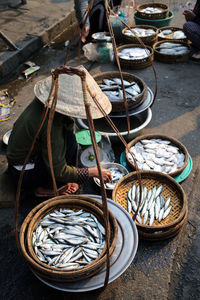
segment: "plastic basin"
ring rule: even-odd
[[[165,26],[169,26],[172,19],[173,19],[174,15],[172,11],[169,11],[169,17],[164,19],[144,19],[137,17],[137,12],[134,13],[134,17],[136,25],[149,25],[154,26],[158,28],[165,27]]]

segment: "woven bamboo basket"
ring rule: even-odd
[[[189,161],[189,154],[186,147],[180,142],[176,139],[175,138],[164,135],[158,134],[153,134],[149,135],[144,135],[137,137],[130,142],[128,144],[128,150],[138,142],[143,139],[159,139],[168,140],[172,143],[170,144],[179,148],[181,153],[183,153],[185,156],[185,161],[183,166],[178,169],[174,172],[169,173],[168,175],[173,176],[173,177],[178,175],[184,170],[187,165]],[[128,151],[126,148],[125,152],[126,154],[126,158],[128,163],[133,170],[135,170],[135,166],[133,162],[128,158]]]
[[[37,224],[42,217],[52,211],[58,208],[69,208],[75,210],[84,209],[82,210],[90,212],[95,215],[100,222],[104,225],[104,218],[103,216],[102,205],[95,199],[83,196],[74,195],[72,196],[59,196],[48,200],[40,204],[36,207],[28,214],[21,227],[20,232],[20,243],[21,251],[22,255],[33,271],[41,277],[55,281],[67,282],[81,280],[90,277],[95,274],[104,267],[106,260],[106,248],[105,246],[98,258],[93,261],[86,266],[72,270],[61,270],[57,268],[49,266],[41,262],[33,250],[32,245],[32,234]],[[113,214],[109,210],[109,216],[111,236],[110,243],[109,252],[110,257],[115,249],[118,233],[118,227],[117,222]]]
[[[165,54],[161,53],[157,50],[156,49],[159,45],[165,42],[169,42],[169,40],[165,40],[158,42],[153,45],[155,59],[161,62],[168,63],[186,62],[189,58],[190,50],[191,48],[189,44],[188,46],[188,43],[176,40],[170,40],[170,42],[177,43],[179,43],[183,45],[181,46],[186,46],[188,47],[188,51],[186,53],[182,54],[173,55]]]
[[[172,228],[168,230],[159,231],[152,233],[147,233],[141,230],[138,230],[138,231],[140,238],[141,239],[151,241],[158,241],[168,239],[173,237],[177,235],[183,228],[187,221],[188,213],[188,207],[186,207],[186,212],[182,219],[177,225]]]
[[[142,59],[138,59],[132,60],[123,59],[119,57],[119,59],[121,66],[127,69],[142,69],[147,67],[150,66],[154,59],[154,50],[150,46],[146,46],[146,50],[147,48],[150,52],[150,54],[149,56]],[[131,48],[135,47],[144,49],[145,48],[141,45],[137,44],[126,44],[122,46],[120,46],[117,48],[117,52],[119,52],[124,49],[127,48]]]
[[[174,32],[180,30],[178,31],[183,31],[183,29],[178,27],[167,26],[165,27],[159,28],[158,33],[158,41],[169,40],[169,41],[174,40],[179,41],[177,42],[183,41],[181,42],[186,42],[188,41],[186,37],[181,39],[175,39],[173,38],[173,34]],[[159,36],[159,34],[164,30],[170,30],[173,32],[171,33],[168,35],[167,35],[164,37]]]
[[[132,27],[131,28],[131,29],[135,29],[139,28],[146,29],[151,29],[155,31],[155,34],[153,34],[149,36],[140,37],[140,38],[145,45],[153,46],[154,43],[157,42],[158,28],[154,27],[155,26],[145,25],[136,25]],[[126,31],[130,29],[128,28],[127,27],[123,29],[122,32],[124,43],[141,44],[135,36],[130,36],[126,35]]]
[[[164,19],[168,17],[169,13],[169,6],[167,4],[159,3],[144,3],[146,4],[138,5],[136,9],[137,11],[137,16],[143,19],[153,19],[151,20],[158,19]],[[146,13],[141,11],[144,9],[148,7],[151,7],[160,9],[163,11],[159,13]]]
[[[147,95],[147,87],[143,80],[140,78],[132,74],[124,72],[122,72],[123,79],[130,82],[134,81],[138,84],[142,91],[138,96],[134,97],[131,99],[127,99],[128,109],[130,110],[135,108],[142,104]],[[103,79],[107,79],[120,78],[120,73],[118,72],[103,72],[103,73],[95,75],[94,78],[97,82],[98,84],[102,84],[103,83],[102,81]],[[112,112],[120,112],[125,111],[125,110],[124,100],[123,99],[120,101],[112,101],[110,100],[112,104]]]
[[[167,235],[174,232],[175,230],[174,228],[180,224],[184,218],[186,214],[187,206],[187,201],[185,193],[180,185],[170,176],[158,172],[146,171],[141,171],[141,184],[147,187],[148,190],[153,188],[154,186],[158,187],[161,185],[163,186],[162,195],[165,199],[171,197],[171,201],[170,204],[172,208],[168,216],[163,220],[159,224],[158,220],[155,220],[152,226],[140,224],[136,219],[135,221],[139,232],[143,231],[142,232],[147,234],[157,233],[161,238],[161,236],[165,237],[167,231]],[[137,185],[139,184],[138,177],[136,172],[132,172],[120,179],[116,185],[113,191],[112,195],[112,199],[123,207],[127,210],[127,195],[133,183]],[[148,235],[149,239],[152,236]],[[132,217],[133,215],[131,212],[130,214]]]

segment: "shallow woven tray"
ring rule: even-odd
[[[183,228],[187,220],[188,214],[188,207],[186,207],[186,212],[182,219],[177,225],[172,228],[168,230],[159,231],[152,233],[147,233],[143,231],[138,229],[138,232],[141,239],[145,240],[154,241],[158,241],[168,239],[173,237],[177,235]]]
[[[91,276],[98,272],[98,271],[104,267],[106,259],[105,250],[105,246],[99,257],[86,266],[73,270],[62,270],[57,268],[51,267],[46,264],[42,263],[37,257],[34,252],[32,248],[32,233],[35,227],[42,216],[57,208],[62,207],[66,207],[74,209],[82,209],[91,212],[98,218],[101,223],[103,223],[103,216],[102,205],[95,199],[83,196],[74,195],[72,196],[59,196],[48,200],[40,204],[33,209],[28,215],[24,221],[21,227],[20,232],[20,242],[21,252],[26,261],[34,272],[40,276],[50,280],[59,281],[65,281],[63,282],[81,280]],[[117,221],[113,215],[109,210],[109,216],[111,232],[111,239],[110,243],[109,254],[111,256],[113,252],[116,245],[117,239],[118,228]]]
[[[189,154],[186,147],[179,141],[176,139],[172,137],[166,135],[156,134],[152,134],[148,135],[144,135],[137,137],[127,144],[129,149],[133,146],[138,142],[143,139],[152,139],[156,138],[160,139],[167,140],[171,141],[171,145],[178,147],[180,150],[185,156],[185,161],[183,166],[176,171],[174,172],[168,173],[168,175],[173,176],[173,177],[178,175],[184,170],[187,165],[189,161]],[[134,171],[135,169],[134,163],[129,160],[128,155],[128,151],[127,149],[125,150],[126,156],[127,161],[129,165]]]
[[[138,5],[136,9],[137,11],[137,16],[144,19],[164,19],[168,17],[169,13],[169,6],[167,4],[159,3],[145,3],[147,4]],[[141,11],[141,10],[146,8],[149,7],[161,8],[163,12],[158,13],[150,14],[142,12]]]
[[[171,55],[167,54],[160,53],[160,51],[156,50],[156,47],[161,44],[165,42],[169,42],[169,41],[170,40],[165,40],[158,42],[153,45],[154,53],[154,55],[155,59],[161,62],[168,63],[186,62],[189,58],[190,50],[191,48],[189,44],[188,46],[188,43],[177,40],[173,40],[173,38],[170,42],[177,43],[179,43],[183,45],[188,47],[188,52],[187,52],[184,54]]]
[[[174,228],[182,221],[186,213],[187,206],[187,201],[185,193],[180,185],[171,177],[167,175],[158,172],[146,171],[140,171],[142,185],[146,185],[147,189],[151,189],[155,186],[160,187],[158,186],[163,185],[162,195],[166,199],[171,196],[171,200],[170,205],[172,205],[172,208],[168,216],[163,220],[159,223],[156,219],[154,222],[155,225],[150,226],[148,225],[143,225],[139,223],[135,220],[137,226],[139,230],[145,233],[160,233],[161,236],[165,234],[166,230],[169,234],[170,232],[174,232]],[[112,200],[116,202],[120,205],[127,210],[127,195],[133,183],[137,185],[139,184],[138,177],[136,172],[132,172],[120,179],[116,185],[113,191],[112,196]],[[133,215],[131,212],[130,214],[132,217]]]
[[[129,60],[123,59],[119,57],[119,60],[122,67],[129,69],[142,69],[147,67],[151,65],[151,64],[154,59],[154,49],[147,45],[146,47],[149,51],[150,49],[150,54],[148,57],[141,59],[133,60]],[[124,49],[127,48],[137,47],[141,48],[145,49],[144,48],[142,45],[136,44],[126,44],[122,46],[120,46],[117,48],[117,52],[119,52]]]
[[[158,41],[157,40],[158,28],[154,27],[155,26],[145,25],[134,25],[136,26],[132,26],[131,29],[139,28],[148,29],[153,29],[155,32],[155,34],[153,34],[150,36],[140,37],[140,38],[143,42],[146,45],[153,46],[154,43]],[[135,36],[128,36],[125,34],[127,30],[130,30],[127,27],[123,29],[122,32],[124,43],[130,43],[141,44]]]
[[[170,37],[173,34],[170,34],[165,37],[161,37],[158,35],[158,41],[169,40],[169,41],[173,40],[187,42],[187,38],[181,39],[174,39]],[[158,34],[160,33],[164,30],[168,30],[166,29],[172,30],[172,32],[179,31],[177,30],[183,31],[183,29],[179,27],[166,26],[166,27],[159,28],[158,33]]]
[[[136,81],[140,87],[142,91],[138,96],[134,97],[131,99],[127,99],[128,109],[130,110],[135,108],[142,104],[147,95],[147,87],[143,80],[140,78],[132,74],[124,72],[122,72],[123,79],[129,81],[129,82],[134,81]],[[103,79],[107,78],[109,79],[116,78],[120,78],[120,73],[118,72],[105,72],[96,75],[92,77],[96,80],[97,84],[101,84]],[[111,101],[112,105],[112,112],[120,112],[125,111],[125,107],[124,102],[123,100],[119,101]],[[135,101],[131,100],[134,99],[135,99]]]

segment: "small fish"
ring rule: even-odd
[[[172,206],[171,206],[169,207],[168,207],[166,211],[164,213],[162,218],[165,219],[167,217],[171,210]]]

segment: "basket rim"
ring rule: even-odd
[[[179,223],[183,218],[185,214],[187,206],[187,198],[185,193],[183,189],[179,183],[172,177],[168,175],[159,172],[149,171],[140,171],[141,179],[142,181],[142,176],[146,177],[150,177],[155,178],[155,177],[162,178],[165,180],[167,179],[169,183],[170,183],[176,187],[176,191],[178,189],[182,196],[182,200],[183,204],[182,203],[182,208],[178,217],[174,221],[167,224],[161,225],[156,225],[152,226],[141,224],[135,220],[137,227],[143,229],[147,229],[150,231],[158,231],[164,229],[169,229],[173,227]],[[115,186],[115,187],[112,194],[112,200],[116,202],[116,198],[115,196],[120,185],[121,184],[130,177],[134,177],[138,178],[137,172],[131,172],[119,180]]]
[[[157,55],[161,55],[159,56],[171,58],[178,57],[182,56],[183,57],[188,55],[191,49],[190,45],[186,42],[182,40],[172,39],[168,40],[170,39],[164,39],[161,41],[155,42],[153,46],[154,52]],[[166,43],[164,42],[177,43],[178,43],[188,47],[188,51],[186,53],[182,54],[172,54],[174,55],[165,54],[161,53],[157,50],[156,49],[157,46],[163,43]]]
[[[155,33],[150,36],[147,37],[150,37],[155,36],[158,32],[158,28],[152,25],[135,25],[130,27],[131,29],[138,28],[151,29],[155,30]],[[125,34],[125,33],[127,30],[131,30],[127,27],[126,27],[122,30],[122,34],[126,35]],[[142,38],[146,38],[144,37],[139,37]],[[135,38],[135,36],[132,37]]]
[[[182,220],[173,228],[164,232],[156,233],[151,233],[145,232],[139,229],[138,228],[138,233],[141,239],[151,241],[153,242],[163,240],[168,239],[175,236],[176,235],[180,232],[186,223],[188,215],[188,206],[186,209],[185,215],[184,215]]]
[[[118,47],[117,48],[117,53],[118,55],[118,51],[121,50],[128,48],[134,47],[139,48],[143,48],[143,49],[147,48],[150,52],[149,56],[148,56],[144,58],[135,60],[123,59],[119,57],[119,60],[123,63],[127,65],[133,65],[131,66],[138,65],[142,65],[144,63],[151,63],[151,60],[153,60],[154,51],[153,47],[149,46],[150,45],[145,45],[145,48],[143,45],[137,44],[133,43],[135,44],[125,44]]]
[[[163,8],[163,10],[162,13],[167,12],[169,9],[169,5],[165,4],[166,3],[151,2],[150,3],[146,3],[138,5],[137,4],[136,11],[140,12],[141,9],[148,7],[159,7]],[[157,13],[157,14],[161,14],[159,13]],[[162,7],[166,7],[164,8]],[[156,12],[155,14],[156,16]]]
[[[122,72],[122,78],[128,81],[129,77],[133,80],[137,81],[142,88],[142,92],[135,97],[131,98],[132,99],[127,99],[127,104],[132,103],[133,99],[136,99],[134,107],[136,107],[141,104],[144,100],[145,93],[147,92],[147,87],[144,81],[139,77],[134,74],[133,74],[126,72]],[[93,77],[97,83],[104,78],[105,78],[108,76],[110,78],[114,78],[115,76],[119,76],[120,78],[120,72],[114,71],[109,72],[107,71],[108,72],[104,72],[97,74],[96,73]],[[115,103],[116,105],[121,104],[119,105],[124,104],[124,100],[123,99],[120,101],[110,101],[114,107]]]
[[[99,208],[102,209],[102,204],[98,201],[91,197],[81,195],[81,196],[77,195],[70,195],[66,196],[67,195],[62,195],[47,200],[39,204],[30,211],[23,222],[21,226],[19,234],[20,250],[21,254],[30,267],[36,269],[39,267],[39,269],[43,271],[45,274],[50,273],[54,274],[55,276],[59,276],[63,274],[63,273],[66,274],[70,273],[74,275],[79,275],[74,271],[76,270],[66,270],[64,273],[63,270],[57,270],[56,268],[48,269],[42,265],[39,264],[37,260],[36,262],[28,252],[25,243],[25,233],[31,221],[34,216],[43,206],[44,203],[46,207],[49,203],[52,203],[52,200],[65,200],[70,198],[70,200],[76,199],[77,197],[78,196],[85,200],[86,201],[90,200],[91,202]],[[111,256],[116,245],[118,233],[118,226],[117,221],[115,217],[111,211],[109,209],[109,218],[111,218],[112,217],[115,230],[117,233],[115,237],[113,239],[112,243],[109,248]],[[106,256],[104,254],[97,262],[96,260],[96,264],[98,268],[103,264],[105,263]],[[87,270],[83,267],[76,271],[82,271],[80,272]],[[94,261],[87,265],[91,265]]]
[[[184,151],[185,156],[185,161],[183,166],[174,172],[169,173],[166,175],[175,176],[179,174],[184,170],[187,165],[189,161],[189,154],[187,149],[180,141],[173,137],[161,134],[145,134],[147,135],[142,135],[137,137],[128,143],[128,150],[132,146],[137,142],[143,139],[147,139],[158,138],[164,139],[172,141],[172,144],[178,145],[179,149]],[[131,165],[135,170],[134,165],[128,158],[128,151],[126,147],[125,151],[126,155],[126,158],[130,166]]]

